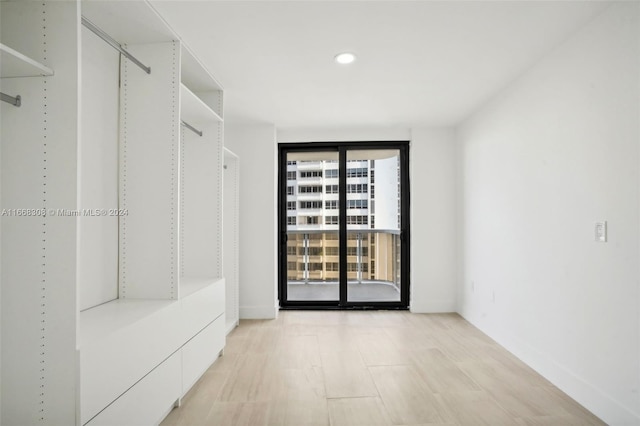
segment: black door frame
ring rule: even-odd
[[[410,297],[410,197],[409,164],[409,141],[364,141],[360,142],[324,142],[278,143],[278,290],[280,309],[408,309]],[[346,185],[347,151],[360,150],[377,150],[379,149],[397,149],[400,153],[401,213],[400,235],[401,245],[401,272],[400,301],[395,302],[385,301],[348,301],[347,294],[347,255],[347,214]],[[339,174],[339,222],[340,296],[338,301],[287,301],[287,193],[287,154],[293,152],[339,152],[339,169],[345,171]]]

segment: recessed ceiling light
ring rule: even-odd
[[[356,57],[353,53],[345,52],[346,53],[341,53],[335,56],[334,59],[338,64],[350,64],[354,62],[356,58]]]

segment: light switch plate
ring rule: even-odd
[[[607,224],[606,220],[601,222],[596,222],[595,225],[595,241],[598,242],[606,242],[607,240]]]

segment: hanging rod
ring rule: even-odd
[[[203,132],[190,125],[183,120],[181,120],[181,124],[190,130],[202,137],[203,136]]]
[[[146,66],[122,47],[118,42],[82,15],[82,24],[102,39],[108,44],[117,50],[126,57],[142,69],[149,75],[151,71],[151,68]]]
[[[0,92],[0,100],[4,102],[6,102],[13,105],[17,107],[21,107],[21,97],[22,96],[18,95],[15,97],[13,97],[4,93]]]

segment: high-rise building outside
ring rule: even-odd
[[[347,278],[349,282],[384,281],[399,286],[400,266],[399,260],[400,242],[399,236],[400,224],[400,185],[398,156],[372,160],[356,159],[347,161],[346,194],[347,216]],[[339,282],[339,243],[338,239],[339,221],[339,169],[337,160],[299,160],[287,162],[287,277],[290,282]]]

